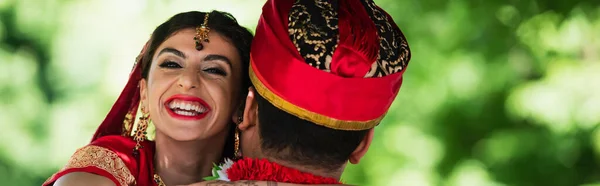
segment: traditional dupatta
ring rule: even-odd
[[[153,170],[154,142],[146,141],[141,142],[142,147],[137,156],[132,155],[136,143],[131,136],[133,126],[139,105],[140,99],[139,83],[142,78],[142,59],[144,54],[150,43],[148,41],[137,58],[127,83],[119,97],[95,133],[90,144],[77,150],[72,156],[66,165],[58,172],[51,176],[48,180],[43,183],[43,186],[53,185],[56,180],[62,176],[74,172],[85,172],[99,175],[111,179],[117,186],[138,185],[156,185],[153,180],[154,168]]]

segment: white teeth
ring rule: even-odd
[[[193,116],[197,115],[196,113],[187,111],[177,110],[173,112],[177,113],[176,114],[187,116]]]
[[[204,113],[204,112],[206,109],[204,107],[200,106],[195,106],[197,107],[193,108],[196,112],[200,113]]]
[[[192,104],[183,102],[172,101],[174,102],[169,103],[168,107],[171,109],[179,109],[179,111],[175,113],[179,114],[189,116],[190,114],[195,115],[199,114],[204,113],[207,109],[201,105]],[[187,112],[188,113],[183,113],[183,112]]]
[[[176,102],[171,102],[169,105],[170,108],[173,109],[177,108],[181,108],[181,104]]]

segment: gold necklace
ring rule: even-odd
[[[160,177],[156,172],[153,177],[154,177],[154,179],[155,183],[159,186],[165,186],[167,185],[163,182],[161,177]]]

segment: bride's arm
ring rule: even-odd
[[[66,174],[58,179],[57,180],[53,185],[54,186],[116,186],[114,182],[111,180],[105,177],[99,175],[83,172],[74,172]]]
[[[300,184],[284,183],[269,181],[257,181],[245,180],[233,182],[221,181],[222,180],[217,180],[215,181],[206,181],[188,185],[189,186],[296,186],[309,185],[307,184]],[[335,184],[311,184],[311,186],[330,186]],[[344,185],[342,184],[337,184],[340,185]]]

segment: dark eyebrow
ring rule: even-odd
[[[211,54],[209,55],[208,55],[202,60],[205,61],[215,61],[217,60],[222,61],[228,64],[231,69],[232,67],[232,65],[230,60],[226,57],[221,55]]]
[[[184,53],[176,49],[167,47],[167,48],[162,49],[157,56],[159,56],[164,53],[171,53],[182,58],[186,59],[187,57]]]

